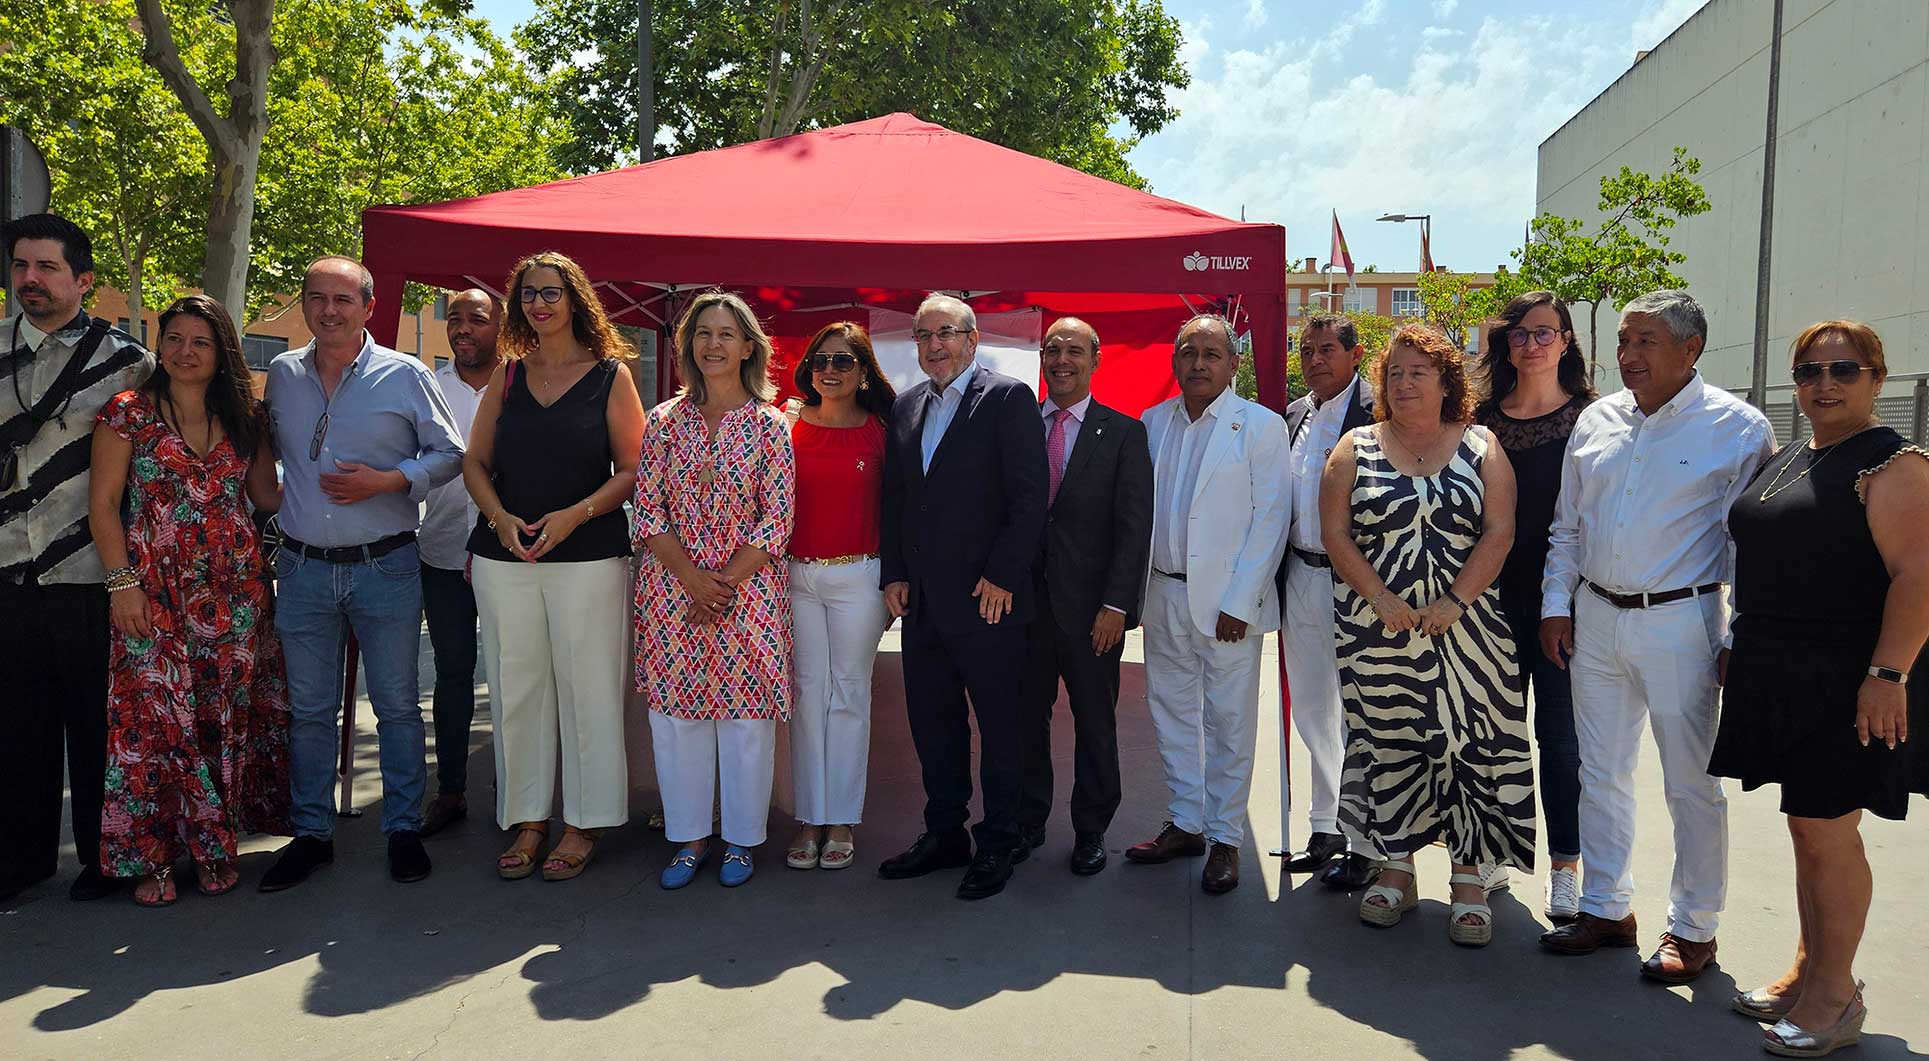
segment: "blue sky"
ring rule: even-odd
[[[1156,192],[1230,216],[1285,224],[1291,257],[1327,256],[1331,210],[1337,209],[1356,263],[1411,270],[1418,260],[1418,226],[1375,223],[1386,213],[1432,214],[1434,260],[1460,270],[1485,270],[1505,261],[1532,212],[1538,143],[1629,67],[1636,51],[1652,47],[1702,6],[1700,0],[1167,0],[1164,8],[1183,23],[1192,86],[1174,95],[1181,116],[1135,148],[1130,159]],[[505,33],[533,11],[533,0],[478,0],[475,9]]]

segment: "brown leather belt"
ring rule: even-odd
[[[1332,564],[1329,556],[1325,553],[1304,549],[1295,545],[1290,547],[1292,553],[1309,566],[1317,568],[1330,569]]]
[[[1722,588],[1722,583],[1716,582],[1690,588],[1683,588],[1653,593],[1625,594],[1615,593],[1584,579],[1583,583],[1599,597],[1618,608],[1627,609],[1644,609],[1717,592]]]

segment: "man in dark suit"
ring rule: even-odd
[[[1061,677],[1067,692],[1075,734],[1074,783],[1070,806],[1075,839],[1069,866],[1076,875],[1096,874],[1106,866],[1105,832],[1121,800],[1115,718],[1124,632],[1137,625],[1152,524],[1153,473],[1144,424],[1091,399],[1090,383],[1100,358],[1098,333],[1086,322],[1066,317],[1048,328],[1039,354],[1048,397],[1040,406],[1048,472],[1048,506],[1042,548],[1032,570],[1037,609],[1029,627],[1025,716],[1026,756],[1018,861],[1042,843],[1053,800],[1050,726]]]
[[[1036,609],[1029,574],[1045,523],[1047,472],[1035,395],[1027,385],[974,363],[979,337],[972,309],[958,299],[934,294],[920,306],[914,324],[920,366],[930,379],[901,393],[894,406],[884,465],[881,581],[890,614],[904,618],[902,645],[907,711],[926,790],[925,831],[911,847],[878,867],[886,879],[918,877],[942,868],[970,865],[958,888],[959,898],[978,899],[999,893],[1011,875],[1024,763],[1021,724],[1025,627]],[[971,793],[968,700],[979,731],[983,816],[971,834],[964,829]]]

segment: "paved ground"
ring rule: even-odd
[[[1127,866],[1117,852],[1157,828],[1164,796],[1134,638],[1120,715],[1127,798],[1110,838],[1115,864],[1096,878],[1074,878],[1063,869],[1071,837],[1061,809],[1048,842],[999,898],[970,905],[952,898],[955,875],[885,883],[871,869],[916,834],[921,796],[897,697],[895,642],[881,656],[870,803],[856,869],[841,874],[788,872],[773,844],[763,850],[757,879],[738,891],[717,887],[713,868],[685,892],[663,893],[653,883],[671,848],[637,824],[610,837],[586,876],[565,884],[497,881],[492,860],[503,839],[480,815],[429,842],[438,867],[429,882],[403,887],[386,880],[377,814],[341,823],[336,863],[298,890],[270,896],[252,890],[279,841],[253,843],[243,860],[244,890],[215,901],[186,892],[173,909],[141,910],[123,899],[72,905],[61,879],[33,889],[0,915],[0,1057],[508,1057],[513,1056],[850,1056],[1620,1058],[1759,1058],[1757,1027],[1726,1009],[1730,993],[1780,973],[1793,943],[1792,881],[1785,835],[1770,792],[1733,796],[1732,893],[1721,937],[1723,965],[1696,985],[1672,990],[1638,980],[1634,951],[1563,960],[1538,952],[1540,880],[1520,879],[1497,903],[1497,941],[1481,952],[1447,943],[1444,853],[1421,859],[1424,904],[1395,930],[1370,930],[1355,917],[1355,900],[1300,878],[1283,883],[1273,862],[1248,854],[1244,886],[1222,898],[1200,893],[1197,863]],[[1860,1057],[1892,1059],[1929,1046],[1922,933],[1929,871],[1919,820],[1864,828],[1879,886],[1860,966],[1872,1012]],[[1647,942],[1664,926],[1668,829],[1652,754],[1643,763],[1638,913]],[[1257,847],[1277,844],[1277,699],[1266,695],[1252,813]],[[489,792],[487,733],[478,725],[471,791]],[[773,814],[772,838],[781,845],[789,827]]]

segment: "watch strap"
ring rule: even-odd
[[[1868,675],[1877,679],[1899,685],[1906,685],[1910,676],[1907,673],[1896,669],[1872,665],[1867,670]]]

